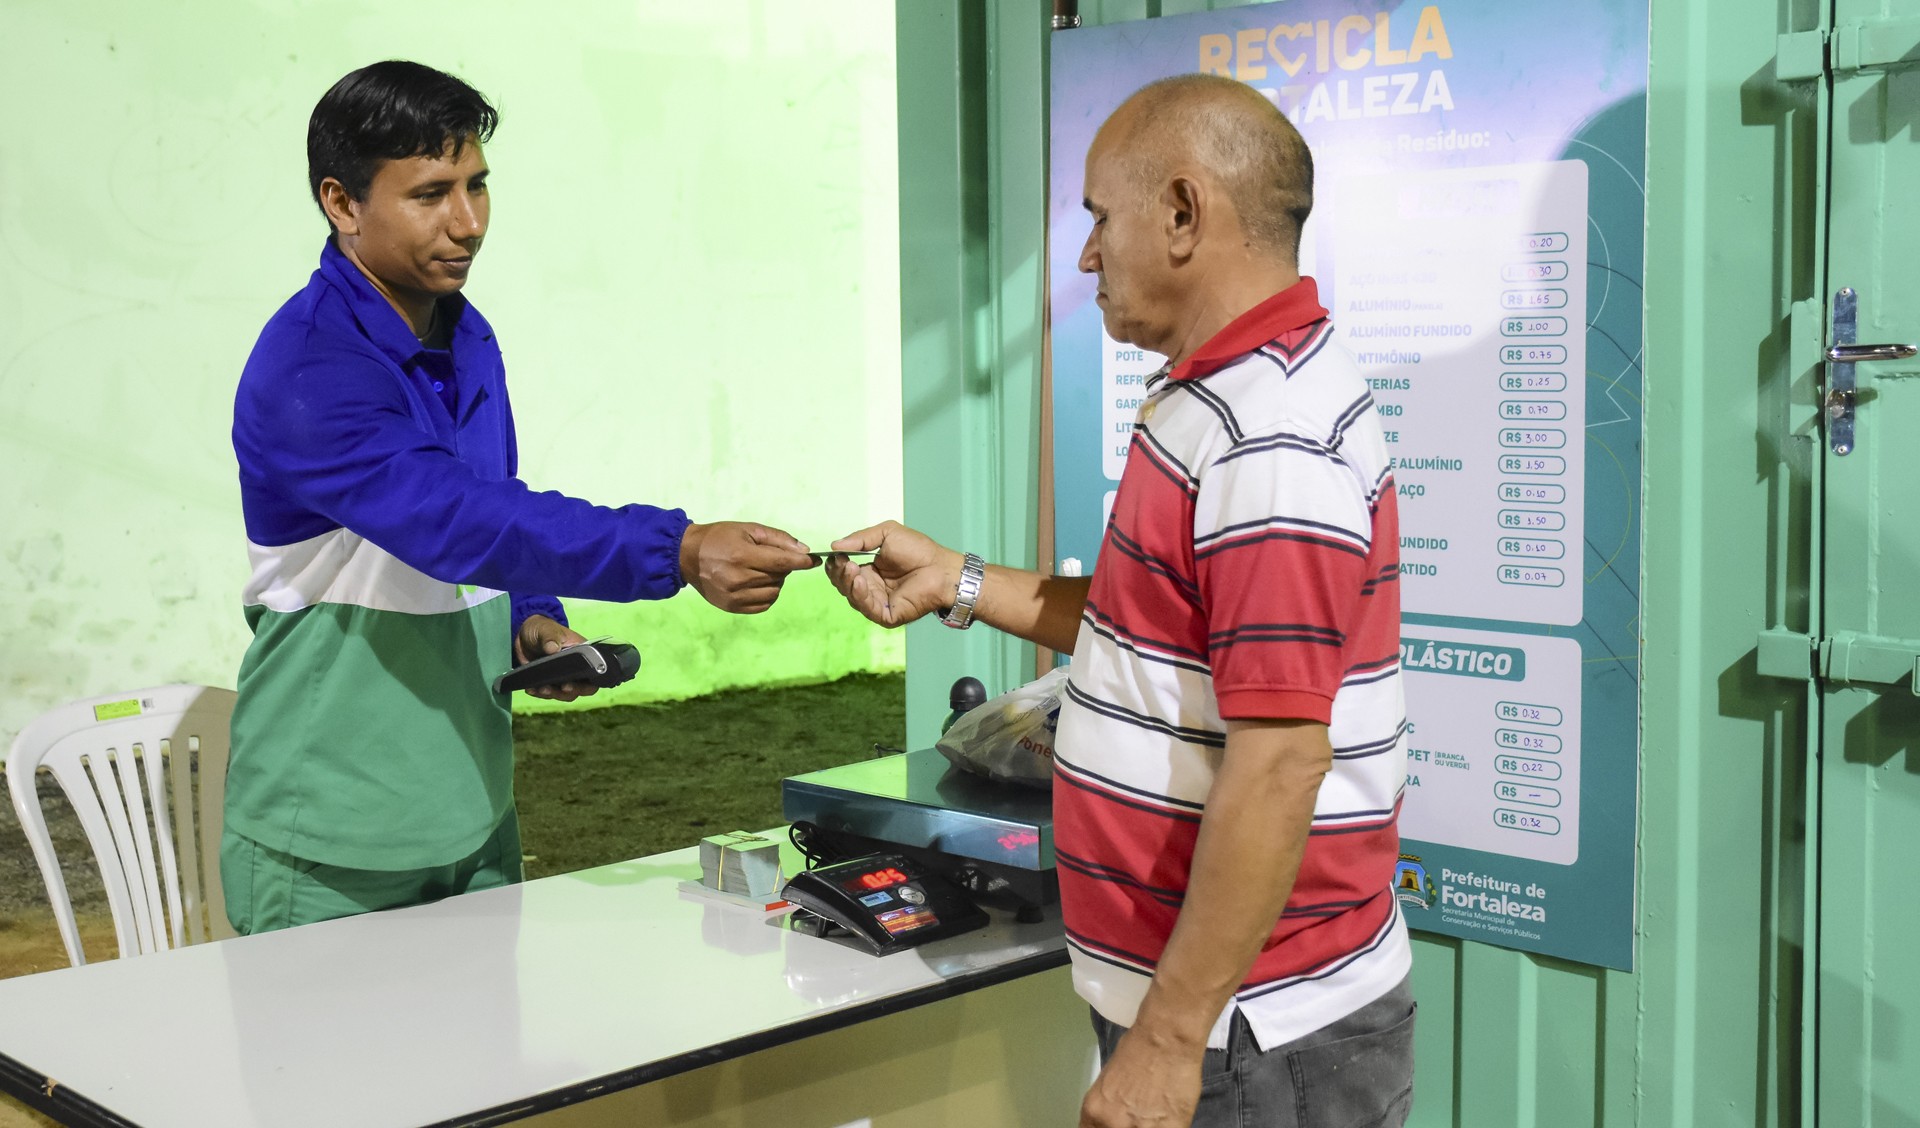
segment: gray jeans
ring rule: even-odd
[[[1228,1048],[1205,1051],[1200,1099],[1192,1124],[1196,1128],[1398,1128],[1407,1120],[1412,1100],[1415,1003],[1407,979],[1383,996],[1342,1019],[1287,1044],[1260,1052],[1243,1015],[1235,1013]],[[1103,1064],[1125,1030],[1096,1014],[1092,1015]]]

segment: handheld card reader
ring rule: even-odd
[[[630,644],[603,639],[574,645],[525,663],[499,676],[492,685],[495,694],[568,683],[593,685],[605,688],[620,685],[635,676],[640,666],[640,653]]]
[[[957,885],[902,854],[878,854],[801,872],[787,882],[781,896],[807,912],[849,931],[877,956],[891,955],[922,943],[980,929],[991,923],[988,917]]]

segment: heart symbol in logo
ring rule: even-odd
[[[1279,39],[1283,37],[1290,41],[1300,38],[1312,39],[1314,26],[1310,23],[1299,23],[1294,25],[1284,25],[1276,26],[1269,38],[1269,55],[1291,77],[1297,76],[1306,63],[1306,57],[1304,53],[1294,58],[1289,58],[1282,53],[1278,46]]]

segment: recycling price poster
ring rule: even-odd
[[[1411,927],[1626,970],[1633,962],[1638,738],[1643,183],[1647,38],[1645,5],[1292,0],[1056,33],[1051,39],[1050,278],[1057,567],[1092,571],[1147,378],[1165,359],[1106,337],[1091,278],[1076,268],[1089,223],[1082,206],[1083,158],[1100,123],[1135,89],[1157,78],[1198,71],[1232,76],[1260,90],[1296,123],[1314,152],[1317,191],[1300,258],[1369,383],[1396,466],[1402,534],[1403,668],[1411,733],[1396,894]]]

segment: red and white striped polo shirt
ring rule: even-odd
[[[1181,908],[1201,818],[1225,745],[1225,718],[1310,719],[1328,724],[1335,762],[1319,793],[1305,857],[1285,910],[1242,987],[1216,1023],[1208,1045],[1224,1047],[1232,1012],[1242,1010],[1263,1049],[1283,1044],[1347,1015],[1394,987],[1410,968],[1410,948],[1391,888],[1398,849],[1397,816],[1406,774],[1406,721],[1399,665],[1398,523],[1391,462],[1369,390],[1352,357],[1337,343],[1312,279],[1304,279],[1233,321],[1184,363],[1149,380],[1077,640],[1056,742],[1055,835],[1061,893],[1077,989],[1106,1019],[1130,1027]]]

